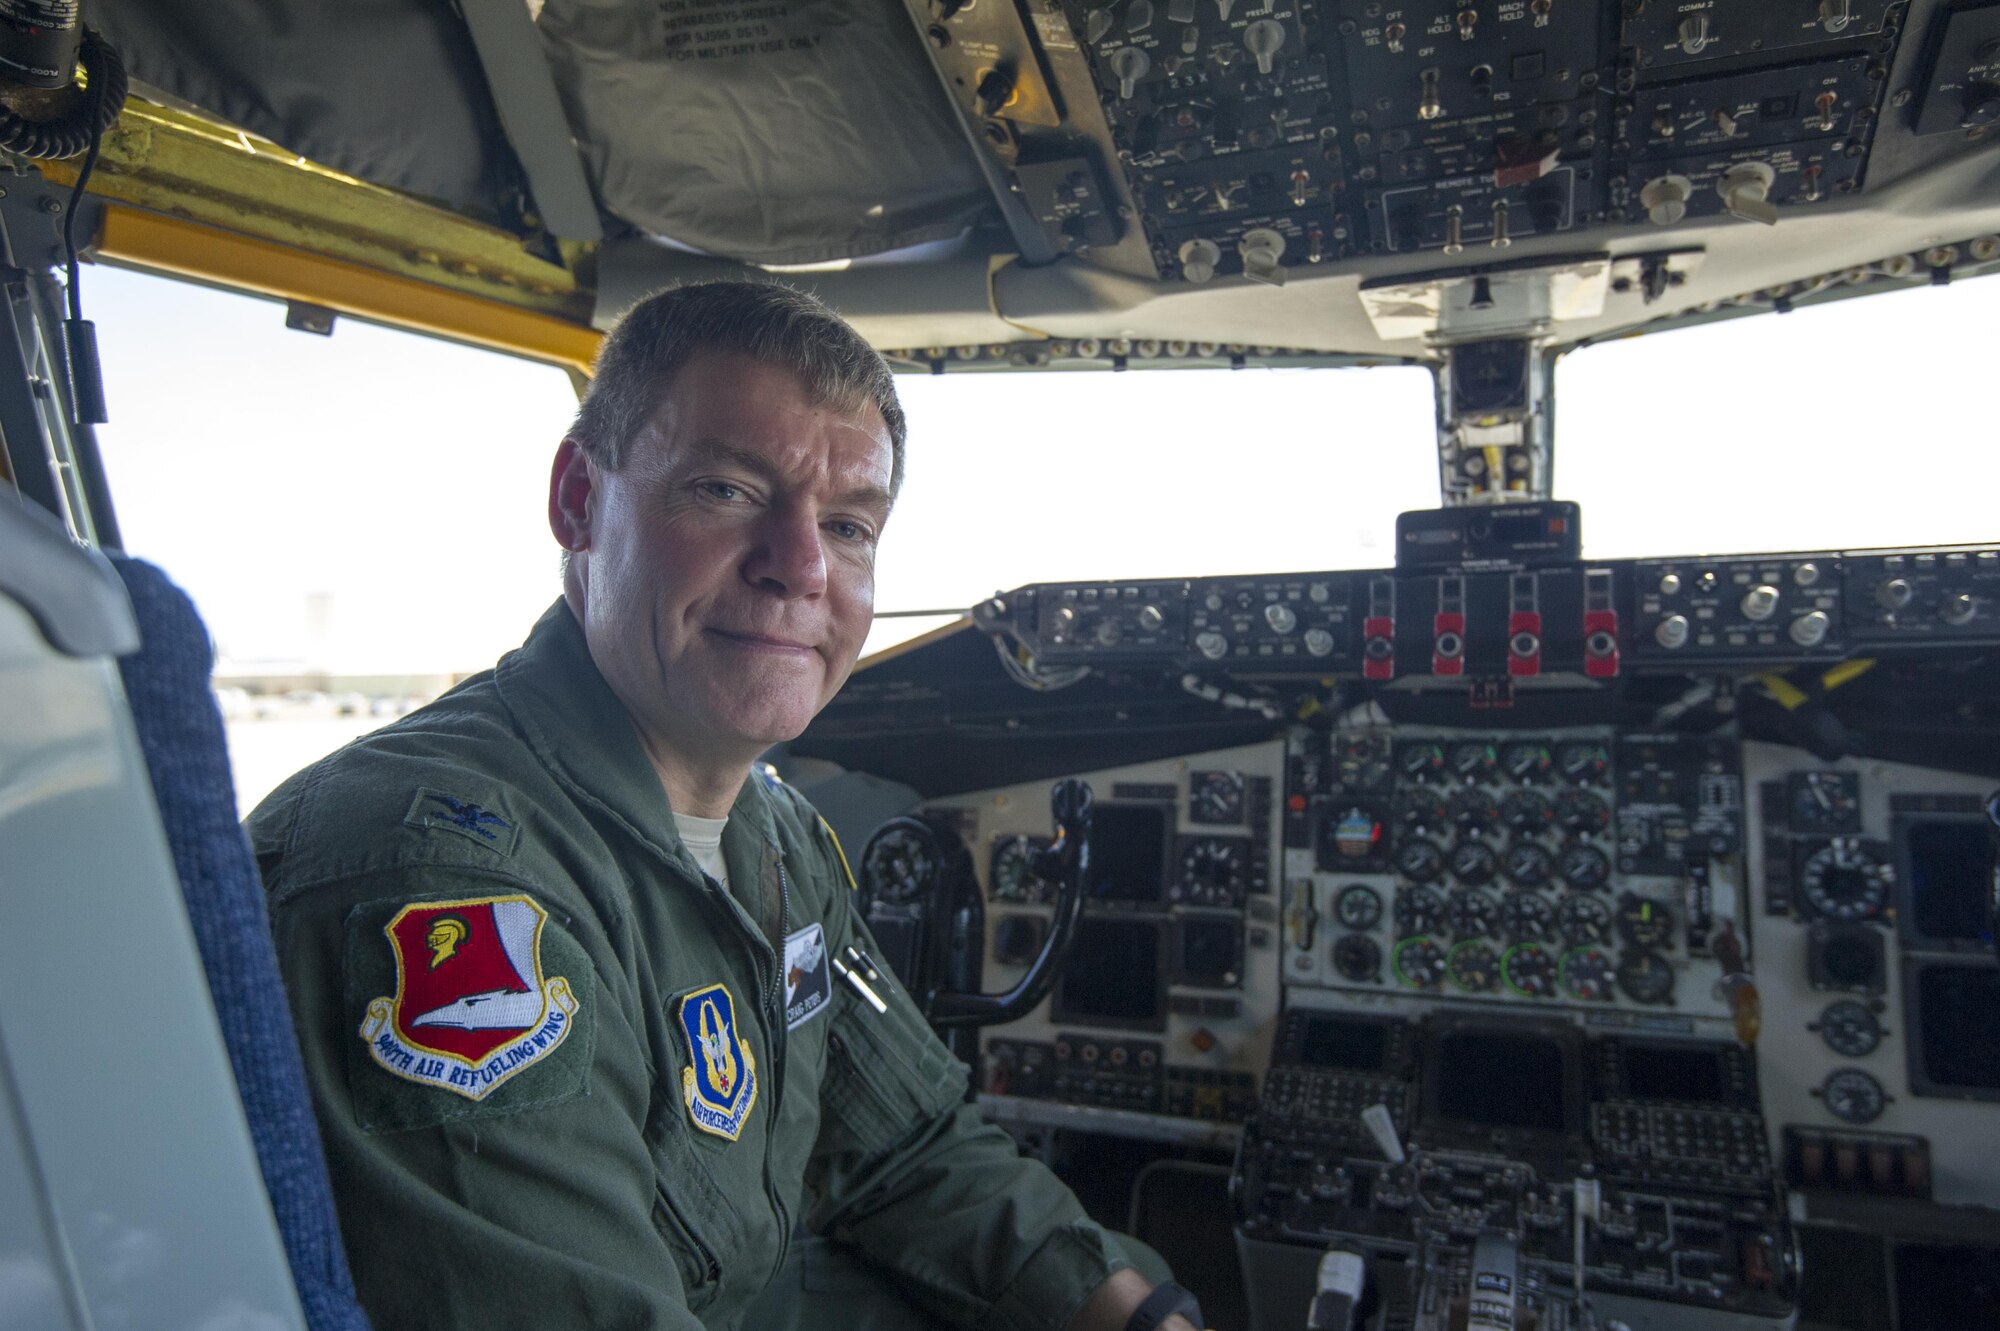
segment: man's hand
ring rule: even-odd
[[[1153,1288],[1152,1284],[1136,1270],[1127,1267],[1114,1273],[1097,1287],[1072,1319],[1066,1331],[1123,1331],[1132,1314]],[[1161,1324],[1160,1331],[1201,1331],[1180,1314],[1175,1314]]]

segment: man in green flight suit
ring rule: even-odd
[[[874,553],[902,477],[904,421],[887,366],[852,330],[812,299],[773,284],[721,283],[680,288],[643,301],[605,342],[592,386],[552,468],[548,520],[566,555],[563,596],[497,668],[291,778],[250,819],[358,1288],[381,1329],[846,1325],[1192,1331],[1162,1267],[1088,1220],[1067,1188],[961,1100],[966,1078],[885,968],[864,986],[845,982],[832,963],[872,946],[850,903],[851,877],[829,829],[796,793],[752,768],[757,754],[800,733],[849,675],[872,619]]]

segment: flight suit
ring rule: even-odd
[[[430,705],[297,774],[249,819],[358,1289],[379,1328],[732,1328],[785,1262],[798,1221],[888,1276],[917,1310],[944,1323],[997,1329],[1061,1328],[1104,1277],[1130,1264],[1115,1238],[1087,1219],[1067,1188],[961,1100],[967,1077],[884,966],[870,983],[888,1009],[878,1013],[829,963],[875,946],[855,913],[842,853],[807,803],[775,779],[752,775],[732,809],[723,844],[731,888],[706,877],[680,842],[659,782],[567,607],[557,601],[520,648]]]

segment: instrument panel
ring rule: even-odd
[[[1376,994],[1439,995],[1539,1009],[1555,1007],[1726,1017],[1730,1009],[1714,988],[1722,972],[1707,947],[1721,893],[1724,920],[1734,915],[1736,860],[1743,838],[1741,780],[1730,743],[1676,735],[1617,735],[1605,728],[1524,734],[1410,730],[1295,734],[1288,740],[1285,975],[1290,984]]]
[[[1022,669],[1064,699],[1054,712],[1123,717],[1142,691],[1191,696],[1269,739],[1085,772],[1098,798],[1076,953],[1050,998],[1022,1020],[981,1031],[975,1073],[988,1116],[1014,1127],[1065,1128],[1236,1154],[1230,1192],[1247,1293],[1267,1319],[1293,1317],[1317,1253],[1342,1244],[1383,1258],[1391,1317],[1432,1328],[1493,1269],[1517,1271],[1543,1323],[1783,1328],[1812,1307],[1798,1246],[1823,1234],[1913,1235],[1978,1244],[2000,1209],[2000,1176],[1987,1149],[2000,1096],[2000,975],[1991,912],[1999,796],[1978,747],[1994,718],[1970,694],[2000,642],[2000,548],[1967,547],[1588,562],[1579,558],[1573,512],[1558,505],[1498,516],[1404,515],[1396,570],[1036,585],[995,596],[974,617]],[[923,815],[955,826],[981,879],[986,971],[1007,985],[1045,938],[1054,894],[1032,867],[1048,838],[1047,787],[1031,782],[929,800]],[[1853,751],[1876,743],[1941,765],[1821,756],[1771,736]],[[1821,708],[1818,700],[1872,672],[1854,709]]]

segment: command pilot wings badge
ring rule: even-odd
[[[395,1076],[444,1089],[476,1101],[555,1050],[568,1035],[578,1005],[566,978],[541,975],[541,939],[547,913],[531,899],[519,895],[408,905],[384,926],[396,962],[396,993],[369,1001],[360,1033],[375,1061]]]
[[[692,1122],[702,1130],[733,1141],[739,1138],[757,1095],[757,1068],[749,1047],[738,1036],[732,997],[725,985],[715,984],[689,993],[680,1000],[679,1017],[689,1043],[692,1065],[683,1071],[683,1093]]]

